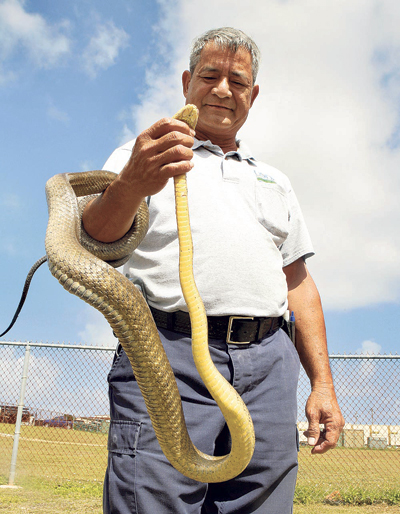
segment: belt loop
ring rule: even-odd
[[[264,319],[266,318],[259,318],[258,321],[257,337],[257,341],[260,341],[262,338],[264,334],[263,333],[263,328],[266,320]]]

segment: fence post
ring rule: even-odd
[[[15,477],[16,470],[16,466],[18,451],[19,439],[21,427],[26,385],[28,373],[30,354],[30,346],[29,341],[26,346],[25,353],[21,382],[20,395],[18,407],[13,446],[11,461],[9,480],[9,486],[13,486]]]

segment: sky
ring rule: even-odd
[[[57,0],[0,0],[0,333],[8,326],[18,303],[25,277],[32,264],[45,253],[44,242],[48,217],[44,184],[54,174],[100,169],[113,150],[136,135],[163,116],[172,116],[184,103],[181,87],[181,73],[187,68],[190,43],[195,36],[213,27],[232,26],[242,29],[256,41],[263,55],[259,76],[260,93],[240,134],[259,159],[280,169],[290,178],[303,211],[317,254],[307,263],[319,290],[324,308],[330,353],[395,353],[399,352],[400,246],[399,221],[400,149],[400,3],[396,0],[255,0],[250,4],[236,0],[192,0]],[[36,273],[25,305],[14,328],[2,339],[8,341],[44,341],[115,346],[116,341],[99,313],[62,289],[44,264]]]

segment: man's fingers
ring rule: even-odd
[[[170,163],[162,167],[161,171],[165,177],[171,178],[178,175],[184,174],[188,172],[193,168],[194,164],[190,161],[179,161],[181,162],[176,162]]]
[[[312,451],[313,454],[322,454],[335,447],[337,440],[336,435],[329,430],[325,429],[320,431],[320,435],[318,440]]]
[[[159,161],[160,166],[171,163],[178,162],[185,160],[191,160],[193,157],[193,152],[191,148],[188,148],[182,145],[176,145],[164,151],[158,155],[156,159]]]
[[[157,139],[149,139],[147,133],[142,133],[137,139],[137,144],[143,158],[148,159],[146,167],[153,165],[161,171],[165,165],[191,160],[193,157],[192,147],[194,142],[193,136],[176,131],[172,131],[165,134]]]
[[[306,435],[308,444],[310,446],[314,446],[318,443],[320,436],[320,430],[319,423],[317,422],[310,421],[309,424],[307,431],[304,432],[304,435]]]
[[[194,156],[192,151],[194,131],[184,122],[170,118],[163,118],[139,135],[136,139],[131,156],[122,173],[127,184],[138,195],[144,197],[156,194],[164,188],[170,178],[176,175],[186,173],[192,169],[193,165],[190,161]]]
[[[323,430],[320,427],[318,423],[317,428],[310,423],[308,430],[305,431],[304,434],[307,438],[309,446],[313,446],[311,453],[316,454],[322,454],[335,447],[337,443],[341,430],[341,428],[332,426],[328,423]]]
[[[336,400],[333,389],[319,386],[314,388],[307,401],[306,408],[306,413],[309,423],[308,430],[304,433],[308,440],[308,445],[313,446],[312,453],[324,453],[330,449],[335,447],[344,424],[344,420]],[[322,431],[320,429],[320,424],[326,428]]]
[[[167,134],[174,131],[179,132],[183,134],[189,135],[193,137],[195,135],[195,131],[188,126],[185,122],[172,118],[162,118],[145,131],[149,136],[153,140],[159,139]]]
[[[191,161],[193,154],[192,150],[183,146],[179,145],[162,152],[151,159],[151,165],[154,170],[153,179],[157,179],[158,178],[164,181],[178,174],[186,173],[192,169],[193,165]]]
[[[192,136],[175,131],[174,131],[167,134],[153,142],[156,147],[158,152],[164,152],[168,150],[177,146],[182,146],[186,148],[191,149],[195,140]]]

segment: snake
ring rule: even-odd
[[[254,428],[250,414],[242,398],[233,387],[218,371],[211,358],[208,346],[207,315],[194,279],[193,262],[193,245],[190,227],[186,174],[174,176],[175,204],[179,245],[179,276],[182,290],[189,312],[192,330],[192,353],[197,370],[206,387],[220,409],[230,432],[231,446],[229,454],[221,456],[208,455],[196,448],[189,436],[183,412],[182,403],[174,374],[162,344],[149,307],[141,293],[130,280],[104,260],[101,247],[108,244],[94,241],[89,248],[85,247],[78,198],[103,193],[117,175],[104,170],[57,174],[46,182],[46,193],[49,215],[45,241],[47,261],[51,273],[68,292],[80,298],[103,314],[117,337],[128,358],[142,395],[159,444],[164,454],[173,467],[188,478],[205,483],[223,482],[234,478],[245,470],[253,455],[255,443]],[[121,240],[108,246],[115,248],[116,253],[107,259],[119,264],[128,244],[136,248],[146,234],[148,226],[148,210],[146,202],[142,202],[135,217],[131,241]],[[183,121],[194,130],[198,117],[198,108],[188,103],[172,117]]]

